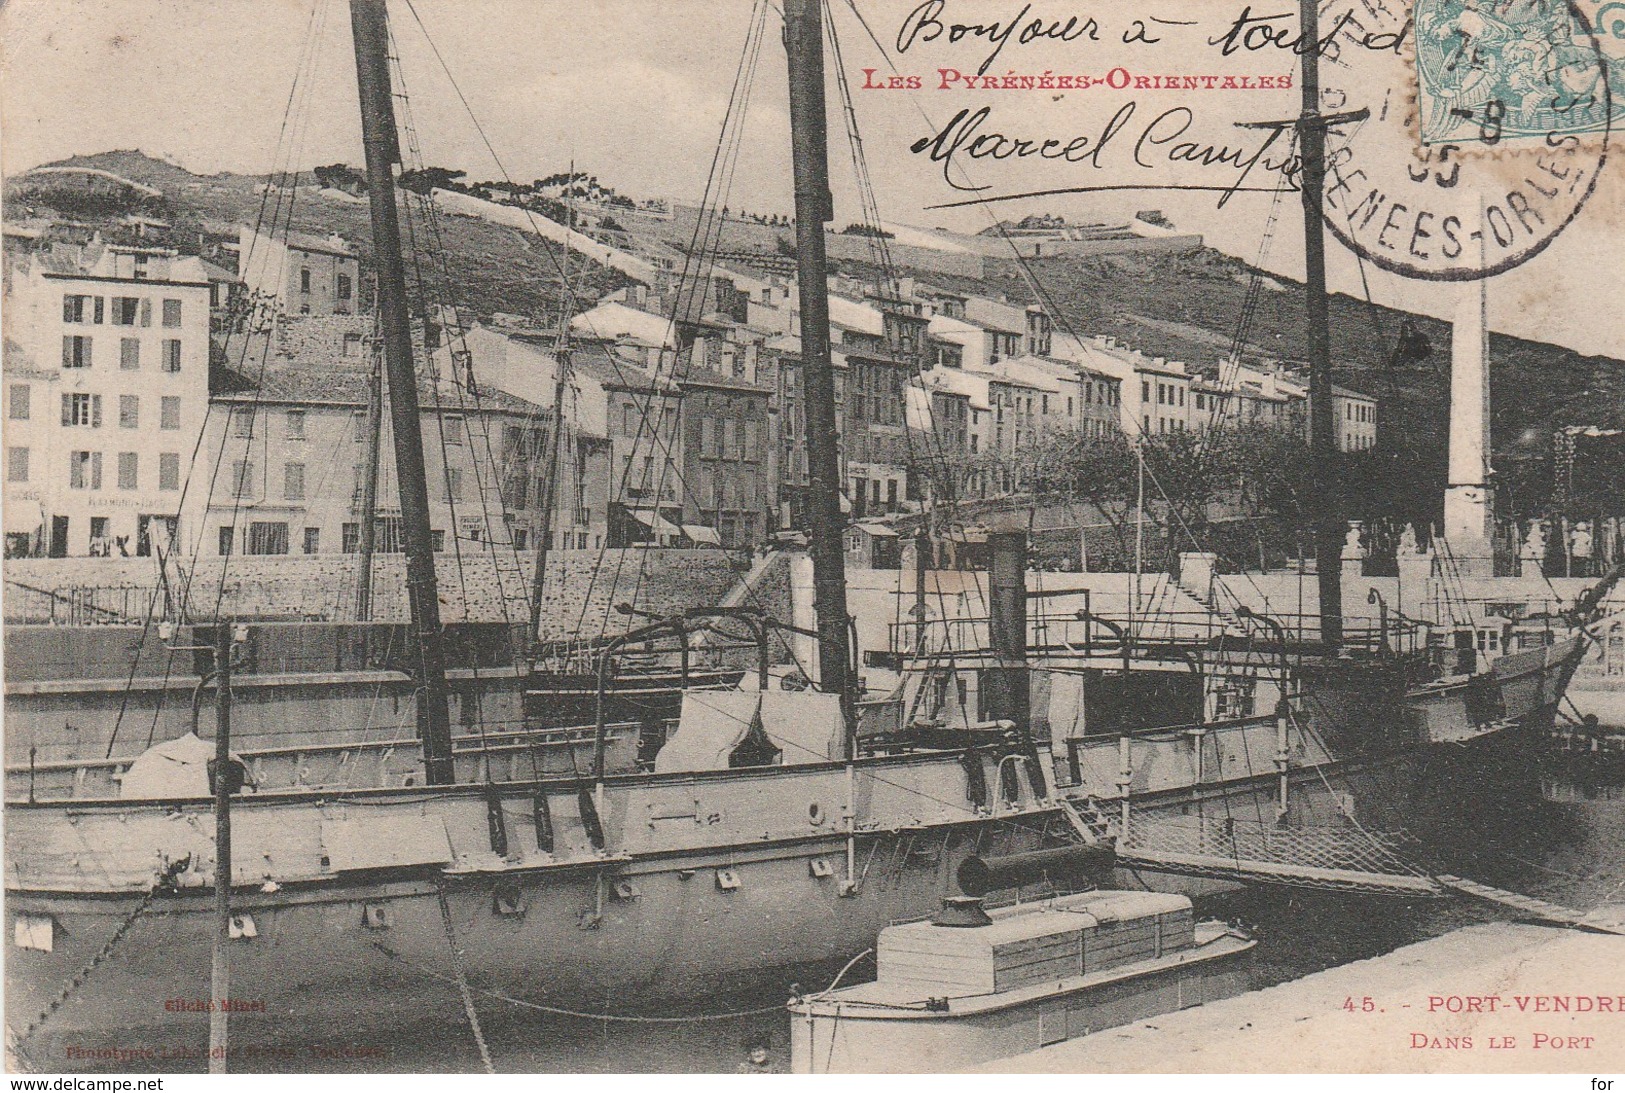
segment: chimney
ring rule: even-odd
[[[1027,612],[1025,582],[1027,563],[1027,536],[1024,530],[990,532],[987,540],[991,558],[989,579],[990,597],[990,644],[997,665],[983,670],[980,682],[982,714],[985,720],[1008,720],[1025,729],[1029,721],[1030,701],[1026,658],[1027,638]]]

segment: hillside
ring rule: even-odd
[[[559,249],[516,230],[471,217],[441,216],[437,221],[447,261],[452,303],[475,314],[510,313],[552,321],[559,311]],[[265,177],[228,174],[201,176],[137,151],[117,151],[66,159],[50,166],[95,167],[164,192],[156,214],[171,224],[170,243],[186,252],[197,252],[200,240],[270,216],[273,207],[260,192]],[[283,193],[283,218],[293,230],[322,235],[335,231],[356,244],[365,262],[370,259],[371,237],[367,202],[317,186],[309,172],[299,178],[300,185]],[[624,283],[619,275],[573,256],[570,265],[574,293],[590,302]],[[45,212],[49,201],[38,198],[7,201],[7,217],[14,219]],[[403,193],[403,232],[408,227]],[[8,200],[15,188],[8,182]]]
[[[1243,261],[1206,249],[1178,255],[1128,254],[1033,260],[1030,265],[1048,300],[1061,311],[1057,329],[1112,336],[1149,354],[1209,366],[1228,353],[1253,273]],[[1433,498],[1443,483],[1451,331],[1441,322],[1335,295],[1331,302],[1333,359],[1338,382],[1381,398],[1384,444],[1417,492]],[[1625,427],[1625,361],[1585,356],[1557,346],[1497,335],[1491,338],[1493,429],[1498,468],[1538,465],[1554,429],[1570,425]],[[453,215],[437,218],[451,273],[454,302],[480,316],[500,311],[548,319],[557,314],[556,245],[486,219]],[[255,220],[262,205],[263,178],[228,174],[201,176],[139,152],[117,151],[62,161],[62,165],[96,167],[164,192],[155,214],[173,223],[172,240],[183,249],[197,249],[196,241]],[[1305,356],[1302,286],[1267,277],[1258,298],[1245,350],[1267,357],[1291,360]],[[341,234],[369,250],[367,204],[354,196],[303,184],[293,196],[292,227],[302,231]],[[737,217],[728,219],[718,246],[726,250],[782,252],[792,236],[787,227]],[[968,292],[1006,295],[1012,302],[1031,303],[1035,296],[1011,262],[982,282],[926,273],[926,281]],[[692,234],[695,210],[680,206],[671,222],[628,216],[628,227],[644,246],[685,246]],[[619,274],[575,256],[571,263],[578,295],[592,300],[623,283]],[[1406,318],[1432,347],[1431,356],[1392,366],[1390,359]],[[8,217],[28,216],[37,199],[9,202]],[[1524,493],[1542,492],[1538,469]],[[151,199],[131,200],[153,216]]]

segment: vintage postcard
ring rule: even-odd
[[[4,986],[7,1070],[145,1081],[205,1074],[620,1073],[1566,1074],[1603,1092],[1625,1067],[1625,185],[1625,4],[1603,0],[677,0],[14,0],[0,8],[4,263]]]

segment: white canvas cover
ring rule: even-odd
[[[758,714],[763,692],[719,690],[715,691],[688,691],[684,692],[677,730],[656,755],[655,773],[671,773],[722,770],[728,769],[730,755],[745,738]]]
[[[764,729],[772,743],[782,751],[781,763],[791,765],[832,761],[843,758],[845,732],[838,696],[814,691],[768,691],[762,693],[761,717]]]
[[[142,799],[209,797],[211,793],[206,765],[215,757],[215,744],[190,732],[180,737],[153,745],[133,761],[122,777],[120,783],[120,797]],[[234,752],[232,758],[241,760]]]

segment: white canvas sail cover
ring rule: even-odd
[[[725,691],[691,691],[684,691],[677,729],[656,756],[655,773],[677,773],[728,769],[731,754],[746,737],[759,712],[763,692]]]
[[[208,764],[215,758],[215,742],[205,740],[190,732],[180,737],[153,745],[136,758],[122,776],[120,783],[120,797],[134,799],[158,799],[208,797],[212,795],[208,775]],[[239,756],[232,752],[232,758],[241,761]]]
[[[758,691],[689,691],[684,694],[677,730],[656,755],[655,773],[676,773],[730,769],[733,754],[745,741],[757,723],[780,754],[776,762],[787,765],[829,762],[844,755],[844,728],[838,696],[816,692]]]
[[[762,694],[761,714],[763,726],[770,740],[783,752],[781,762],[786,765],[826,762],[840,759],[844,757],[845,733],[838,695],[812,691],[769,691]]]

